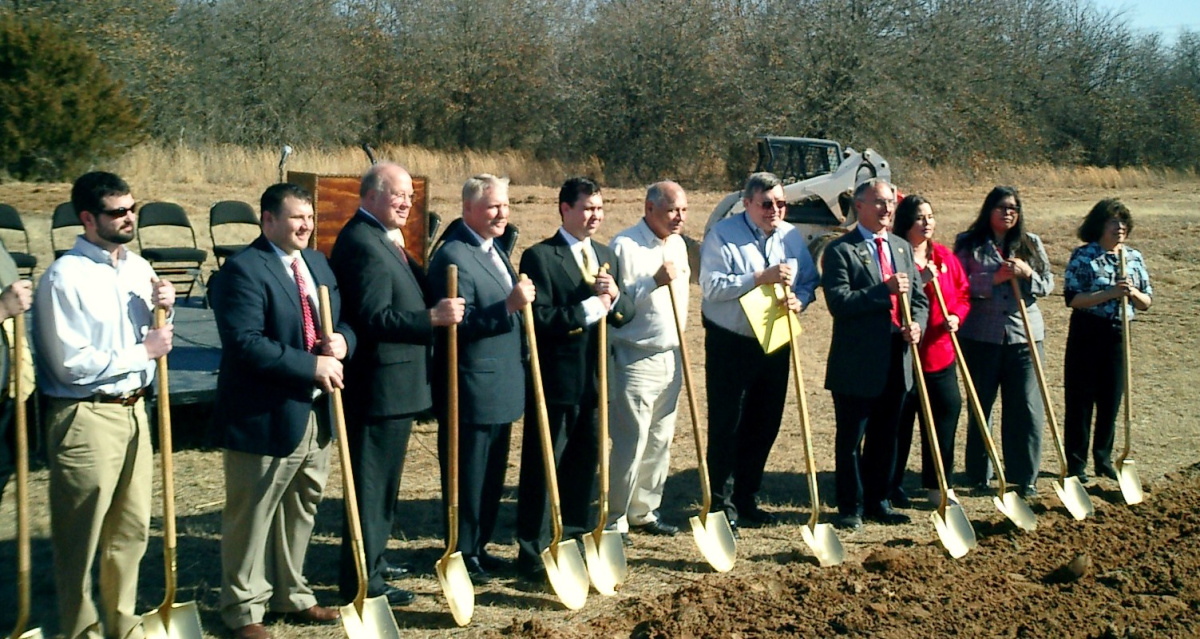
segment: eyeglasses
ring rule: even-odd
[[[997,205],[993,208],[995,210],[1007,213],[1010,212],[1015,213],[1019,213],[1019,208],[1014,205]]]
[[[764,210],[775,210],[786,209],[788,203],[784,200],[777,200],[765,199],[758,205]]]
[[[135,203],[129,207],[122,207],[114,209],[104,210],[97,211],[101,214],[107,215],[114,218],[118,218],[126,216],[128,214],[135,214],[139,205]]]
[[[897,203],[895,198],[876,198],[874,199],[866,200],[867,203],[873,206],[880,207],[893,206]]]
[[[402,202],[412,203],[414,199],[414,194],[410,193],[398,192],[380,189],[377,189],[378,192],[387,196],[390,200],[394,201],[398,200]]]

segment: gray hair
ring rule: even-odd
[[[366,197],[369,192],[373,190],[383,190],[383,179],[381,174],[387,169],[398,168],[405,173],[409,173],[406,169],[398,164],[390,162],[381,162],[371,166],[361,178],[359,196]]]
[[[665,207],[671,203],[669,195],[672,186],[682,191],[682,187],[677,183],[671,180],[664,180],[654,183],[648,187],[645,199],[656,207]]]
[[[742,190],[742,197],[748,199],[753,198],[757,193],[769,191],[782,184],[781,180],[775,175],[769,172],[758,172],[750,175],[747,180]]]
[[[490,174],[484,173],[473,176],[465,181],[462,190],[462,198],[464,203],[472,203],[482,198],[485,193],[495,190],[498,188],[506,190],[510,182],[509,178],[503,178]]]
[[[895,192],[895,187],[888,180],[881,178],[875,177],[866,180],[857,185],[854,191],[854,200],[859,201],[865,198],[865,193],[879,185],[887,186]]]

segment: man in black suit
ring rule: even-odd
[[[484,173],[468,179],[464,185],[462,222],[449,231],[442,246],[432,258],[429,275],[433,292],[447,291],[447,267],[452,264],[458,266],[458,295],[466,301],[465,316],[458,329],[459,493],[458,550],[462,553],[473,582],[479,584],[489,581],[488,571],[503,569],[506,563],[485,551],[496,524],[505,478],[512,422],[522,416],[525,396],[521,312],[536,297],[533,282],[518,280],[505,252],[494,242],[504,233],[509,215],[508,180]],[[443,488],[447,480],[447,457],[446,387],[448,362],[444,356],[435,360],[434,388],[439,417],[439,457],[442,466]],[[445,344],[445,332],[439,335],[439,347]]]
[[[365,173],[360,184],[360,208],[340,231],[329,260],[342,288],[347,320],[359,339],[358,355],[346,366],[347,429],[369,578],[368,596],[384,596],[395,606],[413,602],[415,594],[386,584],[408,571],[402,566],[390,566],[384,555],[395,517],[397,496],[414,417],[432,406],[427,362],[435,328],[459,323],[465,310],[462,298],[442,299],[431,307],[427,302],[425,273],[405,251],[401,233],[411,211],[414,191],[410,174],[397,164],[379,163]],[[344,531],[338,589],[345,600],[352,600],[357,592],[357,574],[348,531]]]
[[[853,198],[858,225],[825,248],[821,281],[833,323],[825,386],[833,395],[836,425],[835,452],[839,528],[860,530],[863,516],[885,524],[906,524],[910,517],[893,509],[887,498],[896,461],[899,419],[904,397],[913,384],[910,345],[918,342],[928,315],[928,302],[919,281],[910,243],[890,232],[896,201],[894,188],[883,179],[871,179],[859,185]],[[902,292],[910,296],[913,321],[905,325],[898,298]]]
[[[301,573],[318,505],[328,476],[332,418],[327,393],[342,386],[342,361],[354,350],[355,338],[350,328],[340,321],[340,300],[336,281],[323,254],[306,248],[314,226],[312,195],[293,184],[277,184],[267,189],[261,198],[262,234],[248,247],[225,262],[209,293],[223,347],[213,419],[224,454],[226,504],[222,514],[222,618],[237,639],[265,639],[271,636],[261,623],[267,607],[302,621],[333,623],[339,617],[337,609],[320,607]],[[317,286],[329,286],[334,332],[328,341],[322,337]]]
[[[620,275],[618,263],[610,247],[591,239],[605,217],[599,186],[587,177],[570,178],[560,189],[559,204],[562,226],[554,235],[527,249],[522,256],[520,270],[534,282],[538,294],[532,308],[561,498],[564,535],[577,537],[591,528],[588,513],[597,472],[598,444],[596,420],[598,347],[596,325],[602,320],[619,327],[634,318],[634,304],[619,288]],[[539,556],[550,540],[546,488],[533,392],[527,392],[518,498],[518,569],[525,577],[538,578],[544,568]],[[608,264],[610,272],[598,275],[599,267]]]

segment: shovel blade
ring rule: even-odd
[[[1015,491],[1008,491],[1001,496],[993,497],[993,502],[998,510],[1020,529],[1032,532],[1036,529],[1036,517],[1027,503]]]
[[[960,506],[956,504],[951,504],[946,507],[944,516],[935,510],[931,515],[935,529],[942,544],[952,558],[958,559],[966,555],[969,551],[977,546],[977,542],[974,530],[969,520]]]
[[[361,614],[353,602],[340,608],[342,624],[348,639],[400,639],[399,630],[390,607],[385,597],[364,598]]]
[[[813,527],[805,526],[801,529],[803,540],[814,554],[822,567],[836,566],[844,562],[845,556],[845,551],[831,524],[817,524]]]
[[[1054,483],[1055,490],[1060,499],[1075,520],[1083,520],[1094,514],[1094,507],[1089,496],[1078,477],[1070,476]]]
[[[1141,503],[1144,499],[1144,493],[1139,475],[1137,474],[1136,464],[1133,460],[1125,459],[1118,463],[1116,469],[1120,488],[1123,496],[1127,504],[1130,505]]]
[[[26,630],[18,636],[14,637],[10,635],[10,639],[44,639],[44,635],[42,630],[40,627]]]
[[[542,551],[541,556],[550,585],[564,606],[572,610],[577,610],[583,607],[586,602],[589,589],[589,578],[583,557],[580,555],[577,543],[572,539],[558,543],[553,549],[549,548]]]
[[[201,626],[198,610],[195,602],[173,603],[168,611],[164,612],[161,608],[143,615],[143,626],[146,639],[202,639],[204,635]]]
[[[595,533],[584,535],[585,554],[587,570],[592,584],[601,595],[608,596],[615,595],[617,587],[623,582],[627,574],[627,563],[620,534],[616,531],[602,531],[598,541]]]
[[[437,561],[434,569],[455,621],[459,626],[465,626],[470,623],[473,614],[474,602],[474,588],[461,553],[455,552],[450,555]]]
[[[708,563],[718,572],[727,572],[732,569],[736,558],[736,542],[732,529],[724,512],[709,512],[704,522],[698,516],[694,516],[689,519],[695,540],[702,554]]]

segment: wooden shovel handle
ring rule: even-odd
[[[804,442],[808,489],[810,494],[811,513],[808,525],[813,530],[819,522],[820,510],[820,500],[816,466],[811,434],[811,427],[805,387],[796,338],[796,326],[799,322],[799,317],[788,309],[787,314],[791,358],[801,431]],[[785,299],[790,293],[790,285],[783,284]]]
[[[602,317],[598,323],[597,330],[598,353],[597,358],[598,395],[598,458],[599,492],[598,524],[593,532],[598,539],[607,522],[609,506],[608,500],[609,492],[609,435],[608,384],[607,317]],[[599,275],[608,274],[610,264],[604,263],[599,270]]]
[[[667,286],[671,302],[672,314],[678,338],[681,359],[681,363],[686,390],[697,459],[699,480],[701,487],[701,506],[699,517],[702,524],[707,524],[707,517],[710,510],[712,497],[705,451],[705,447],[700,428],[700,416],[692,378],[690,359],[683,327],[682,320],[679,315],[679,306],[674,288],[669,282]]]
[[[174,601],[177,582],[176,551],[175,493],[174,487],[172,430],[170,409],[168,359],[165,354],[157,359],[156,373],[157,381],[157,411],[163,492],[163,511],[165,582],[166,591],[163,608],[168,610]],[[157,306],[154,310],[154,329],[162,329],[166,323],[166,309]]]
[[[550,545],[551,553],[557,553],[557,545],[562,537],[561,505],[549,425],[549,420],[540,367],[532,305],[528,303],[523,310],[524,328],[529,351],[532,382],[537,412],[536,416],[546,484],[549,495],[553,535]],[[525,281],[529,277],[522,272],[520,279]]]
[[[1120,313],[1122,329],[1124,391],[1124,449],[1120,457],[1122,464],[1131,452],[1132,411],[1132,379],[1131,362],[1132,350],[1131,345],[1130,322],[1128,311],[1129,300],[1123,296],[1120,300]],[[1123,245],[1119,251],[1119,279],[1125,279],[1128,275],[1126,250]]]
[[[25,316],[22,312],[14,317],[14,327],[13,360],[11,368],[13,388],[12,400],[15,405],[15,471],[17,502],[17,542],[18,546],[17,621],[11,637],[18,637],[22,635],[28,622],[31,602],[31,563],[28,488],[28,439],[26,405],[23,400],[24,382],[22,378],[25,345]]]
[[[910,347],[914,380],[917,386],[922,419],[939,486],[940,500],[938,512],[944,518],[949,502],[948,498],[949,490],[936,429],[934,425],[928,391],[924,377],[917,343],[913,342]],[[899,302],[906,330],[913,321],[908,293],[899,293]]]
[[[447,447],[447,492],[446,496],[447,508],[447,546],[443,560],[456,552],[458,531],[459,487],[459,402],[458,357],[458,333],[456,324],[451,324],[447,329],[447,405],[446,409]],[[447,268],[447,297],[452,299],[458,297],[458,265],[451,264]]]

